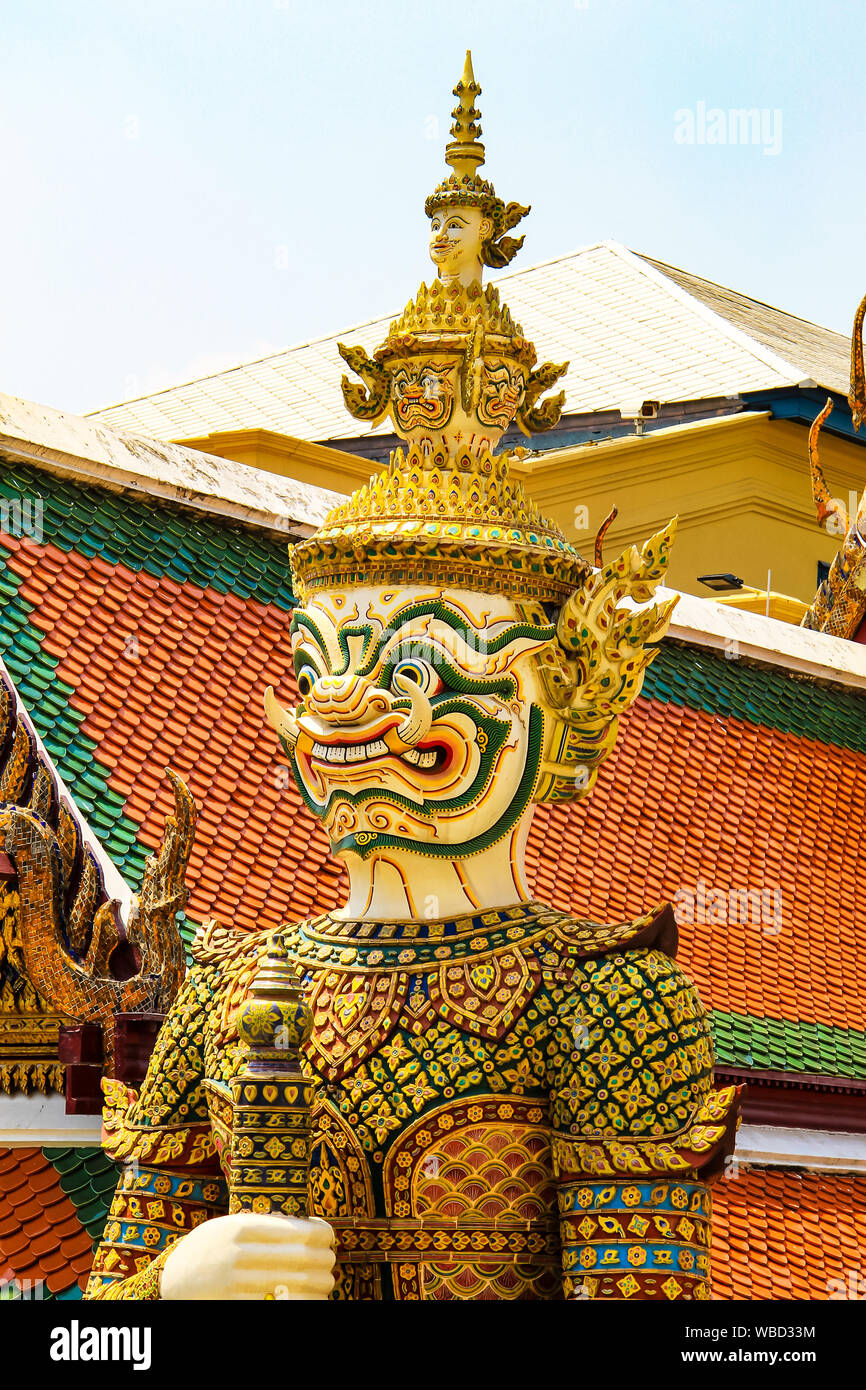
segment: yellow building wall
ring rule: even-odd
[[[811,492],[806,427],[758,413],[742,414],[528,455],[515,468],[533,498],[592,561],[595,535],[614,504],[619,512],[605,539],[605,558],[612,558],[630,543],[641,543],[676,513],[680,519],[666,583],[684,591],[711,598],[711,591],[697,580],[702,573],[731,572],[756,589],[766,589],[769,569],[771,590],[810,602],[815,593],[818,561],[831,562],[841,539],[817,526]],[[369,477],[376,464],[332,448],[255,429],[180,441],[194,448],[347,494]],[[820,452],[831,494],[846,500],[863,490],[865,456],[861,445],[824,434]]]
[[[698,575],[729,571],[756,588],[765,589],[769,569],[771,589],[809,602],[815,593],[818,561],[831,562],[841,539],[818,526],[811,494],[806,428],[755,413],[676,427],[667,430],[532,456],[520,467],[529,492],[590,560],[596,531],[615,504],[619,512],[605,539],[605,558],[611,558],[629,543],[640,543],[676,513],[681,518],[666,581],[673,587],[709,598],[712,592],[698,581]],[[820,449],[830,492],[845,499],[863,489],[864,451],[857,444],[825,435]]]

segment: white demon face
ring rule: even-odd
[[[540,607],[460,589],[448,594],[420,588],[354,588],[324,593],[296,611],[292,624],[293,655],[301,702],[295,711],[282,710],[271,694],[267,711],[284,745],[306,804],[324,823],[335,854],[367,854],[386,848],[456,858],[478,853],[509,833],[531,800],[539,772],[542,744],[542,698],[532,656],[553,641],[554,632]]]

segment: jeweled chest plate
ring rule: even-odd
[[[385,1155],[363,1151],[350,1119],[327,1108],[318,1113],[310,1176],[311,1209],[332,1224],[338,1245],[336,1299],[548,1299],[560,1297],[560,1255],[550,1143],[544,1107],[519,1097],[488,1095],[442,1105],[416,1119],[398,1120]]]
[[[310,1174],[311,1210],[331,1223],[337,1235],[339,1298],[524,1299],[561,1297],[561,1265],[550,1126],[564,1106],[595,1105],[582,1080],[560,1072],[559,1058],[580,1045],[563,1023],[576,989],[602,1030],[589,1052],[591,1065],[606,1066],[604,1028],[609,1000],[617,990],[641,991],[627,972],[636,970],[617,951],[648,939],[656,927],[652,917],[612,926],[576,922],[537,903],[450,921],[380,924],[327,917],[289,929],[290,946],[312,1007],[315,1027],[305,1050],[305,1068],[316,1083]],[[255,955],[248,955],[233,984],[221,980],[220,1025],[230,1034],[232,1014],[255,967]],[[225,1163],[232,1115],[209,1100],[211,1129]],[[579,962],[612,952],[592,990]]]

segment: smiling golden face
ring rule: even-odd
[[[458,279],[465,285],[482,278],[482,247],[493,231],[493,221],[484,215],[479,207],[453,205],[443,207],[435,211],[431,219],[429,254],[443,281]]]
[[[448,595],[423,587],[396,591],[370,588],[335,592],[315,598],[296,612],[292,626],[293,657],[302,703],[292,712],[269,709],[308,807],[323,821],[336,855],[388,848],[452,858],[478,853],[509,832],[531,801],[541,765],[543,722],[540,687],[533,657],[554,640],[554,631],[539,606],[461,590]]]

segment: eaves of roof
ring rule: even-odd
[[[87,419],[0,393],[0,456],[32,464],[45,471],[112,490],[133,493],[296,537],[310,534],[342,497],[337,493],[175,444],[133,436]],[[307,453],[322,446],[303,444]]]

